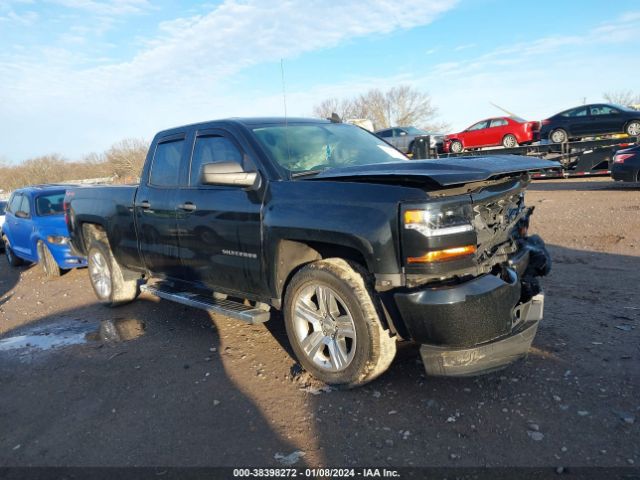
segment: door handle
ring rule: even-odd
[[[178,205],[178,208],[182,210],[191,212],[196,210],[198,208],[197,207],[194,203],[190,202],[185,202],[185,203]]]
[[[151,206],[150,202],[146,201],[142,201],[138,204],[136,206],[143,209],[149,209]]]

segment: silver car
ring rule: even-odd
[[[444,138],[444,134],[433,133],[422,130],[412,126],[407,127],[394,127],[376,131],[375,134],[401,151],[405,153],[411,153],[413,150],[414,141],[417,136],[431,135],[430,147],[433,149],[440,149],[443,143]]]

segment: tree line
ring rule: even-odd
[[[349,98],[340,99],[336,98],[325,99],[313,108],[313,116],[321,118],[330,118],[333,112],[337,114],[343,119],[370,119],[376,130],[397,126],[416,126],[428,131],[442,131],[448,129],[447,125],[436,121],[438,110],[433,104],[429,94],[416,89],[408,85],[400,85],[385,91],[372,89],[362,94]]]
[[[95,178],[109,178],[116,183],[137,182],[144,163],[149,143],[141,139],[129,138],[115,143],[106,151],[100,154],[89,154],[79,161],[71,161],[58,154],[51,154],[29,159],[19,164],[11,164],[0,158],[0,190],[8,192],[24,186],[45,183],[67,182]],[[408,85],[400,85],[384,91],[375,88],[354,97],[341,99],[335,98],[325,99],[313,108],[313,117],[328,118],[335,112],[343,119],[362,118],[371,120],[376,130],[396,126],[417,126],[429,131],[447,131],[448,125],[436,122],[438,111],[429,95]],[[606,101],[623,105],[640,104],[640,94],[629,91],[613,91],[602,94]]]
[[[149,143],[140,139],[124,139],[114,144],[106,151],[100,154],[92,153],[77,161],[70,161],[61,155],[57,154],[50,154],[29,159],[19,164],[10,164],[6,161],[0,161],[0,189],[8,192],[24,186],[48,183],[68,182],[96,178],[109,178],[116,183],[136,182],[143,167]]]

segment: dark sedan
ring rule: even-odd
[[[573,139],[578,140],[584,137],[625,133],[633,137],[640,137],[640,112],[625,106],[610,104],[592,104],[578,107],[561,112],[541,122],[540,138],[555,143],[563,143]]]
[[[632,182],[640,182],[640,145],[635,146],[627,149],[617,151],[613,158],[611,170],[611,175],[614,180]]]

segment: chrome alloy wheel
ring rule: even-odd
[[[88,265],[91,281],[99,297],[103,299],[107,299],[110,297],[112,288],[110,270],[106,259],[100,251],[95,251],[90,254]]]
[[[309,285],[300,290],[294,301],[293,323],[296,338],[305,355],[317,366],[327,371],[336,372],[346,369],[354,359],[356,348],[356,332],[354,320],[343,299],[333,290],[325,286],[317,285]]]
[[[517,141],[514,135],[506,135],[503,141],[503,146],[506,148],[515,148],[517,145]]]
[[[558,130],[553,131],[551,135],[551,139],[553,143],[562,143],[566,141],[567,140],[566,135],[566,134],[562,129],[558,129]]]
[[[640,122],[635,122],[635,121],[631,123],[630,123],[627,129],[627,131],[628,135],[633,136],[640,136]]]

